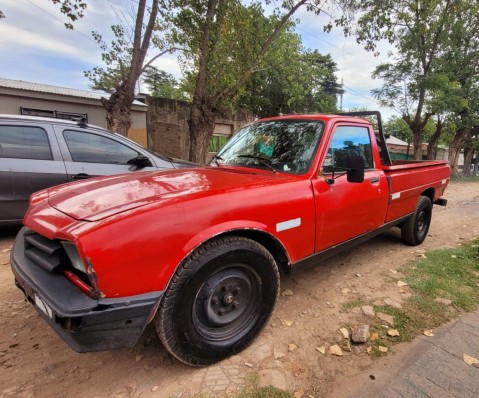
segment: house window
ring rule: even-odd
[[[58,111],[54,110],[49,110],[32,108],[28,108],[20,107],[22,115],[32,116],[47,117],[66,120],[71,120],[75,121],[84,118],[86,123],[88,123],[88,117],[87,113],[79,113]]]

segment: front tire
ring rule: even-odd
[[[407,244],[413,246],[419,245],[425,240],[430,226],[432,215],[432,202],[427,196],[420,196],[416,206],[416,210],[407,220],[402,223],[401,230],[402,240]]]
[[[275,260],[265,248],[256,242],[247,238],[232,236],[212,240],[199,248],[177,269],[163,298],[155,320],[156,329],[161,341],[170,353],[182,362],[192,365],[205,365],[217,362],[244,349],[255,338],[271,316],[279,293],[279,272]]]

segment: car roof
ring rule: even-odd
[[[112,132],[102,127],[90,124],[82,124],[81,126],[79,122],[70,120],[54,118],[38,116],[15,115],[11,114],[0,114],[0,119],[6,119],[14,121],[18,120],[19,121],[51,123],[59,125],[59,124],[64,125],[74,126],[94,129],[99,130],[106,132],[112,133]]]

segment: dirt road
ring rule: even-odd
[[[80,354],[73,352],[40,318],[33,307],[24,301],[22,294],[14,285],[6,250],[11,246],[15,230],[1,229],[0,238],[0,397],[184,397],[200,392],[212,397],[222,397],[241,388],[251,373],[257,375],[260,384],[271,384],[285,389],[305,392],[304,396],[327,397],[343,383],[354,383],[354,376],[371,365],[374,360],[365,351],[363,346],[352,346],[352,352],[340,357],[319,353],[315,347],[328,347],[340,340],[339,327],[363,323],[364,315],[356,308],[345,310],[343,304],[357,300],[372,301],[393,298],[400,300],[405,296],[391,278],[392,272],[405,262],[416,257],[416,249],[402,244],[396,229],[314,267],[294,270],[292,274],[283,276],[281,292],[290,289],[293,295],[281,296],[270,323],[250,347],[242,353],[213,366],[202,368],[188,367],[171,358],[160,344],[153,327],[149,327],[139,343],[133,348],[107,352]],[[448,207],[435,207],[429,235],[421,249],[452,247],[479,235],[479,183],[451,184],[446,193]]]

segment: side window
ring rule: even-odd
[[[365,164],[365,169],[374,169],[372,153],[371,142],[368,129],[364,127],[346,126],[340,126],[335,129],[330,146],[326,155],[326,158],[323,166],[324,172],[332,172],[335,167],[341,171],[341,168],[346,168],[346,158],[349,156],[359,156],[363,157]]]
[[[47,132],[43,129],[39,127],[23,126],[16,126],[0,125],[0,158],[18,158],[25,159],[48,160],[52,160],[53,158],[48,138]]]
[[[100,163],[117,164],[127,164],[128,160],[132,159],[138,156],[138,152],[127,146],[112,139],[96,134],[81,131],[69,130],[65,130],[63,133],[64,138],[74,162]]]

